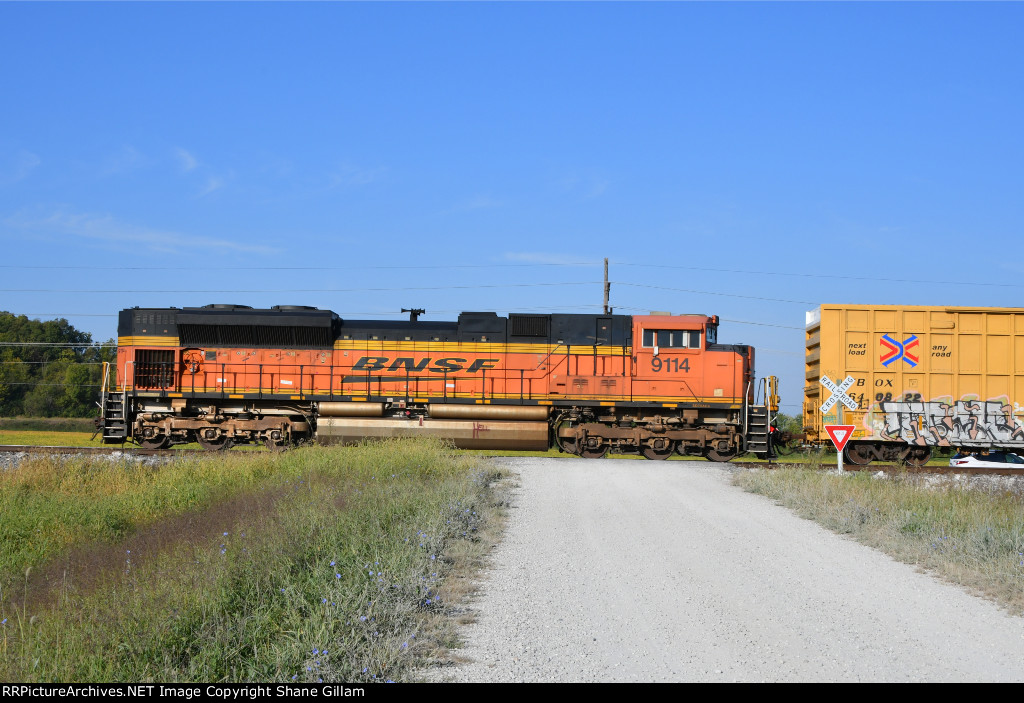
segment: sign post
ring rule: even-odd
[[[843,450],[848,441],[852,437],[855,425],[824,425],[825,428],[837,450],[837,467],[840,472],[844,471],[843,464]]]
[[[851,410],[857,410],[858,406],[857,402],[847,395],[846,391],[856,382],[852,376],[847,376],[842,383],[836,384],[827,375],[823,375],[820,380],[821,385],[830,391],[832,395],[819,407],[823,417],[838,401]],[[844,471],[842,457],[843,450],[853,433],[854,425],[833,424],[824,426],[837,450],[837,467],[840,472]]]

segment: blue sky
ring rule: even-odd
[[[2,3],[0,18],[0,309],[43,319],[62,316],[100,340],[115,336],[117,310],[135,305],[181,307],[217,302],[317,305],[350,317],[397,317],[401,307],[426,307],[430,319],[452,319],[461,310],[599,312],[603,257],[610,258],[611,302],[617,313],[698,312],[721,316],[720,340],[758,346],[758,373],[782,376],[785,412],[800,412],[804,313],[822,303],[1019,306],[1024,288],[1021,229],[1024,218],[1024,3],[555,3],[69,4]]]

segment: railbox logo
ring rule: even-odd
[[[886,334],[881,337],[880,342],[885,348],[879,359],[883,365],[887,367],[894,362],[901,359],[907,363],[912,367],[916,367],[919,361],[919,357],[915,353],[911,353],[911,349],[916,351],[920,341],[914,334],[902,342],[897,341]]]

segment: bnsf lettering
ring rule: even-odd
[[[470,366],[467,371],[473,373],[481,369],[489,369],[494,368],[499,359],[476,359]]]
[[[451,373],[465,369],[469,373],[495,368],[500,359],[476,359],[466,368],[468,360],[464,358],[443,358],[435,360],[424,358],[417,362],[414,358],[404,357],[396,358],[392,361],[389,357],[361,357],[352,367],[352,371],[377,371],[381,370],[419,372],[425,370],[434,373]]]
[[[353,366],[353,370],[360,370],[373,371],[382,369],[388,360],[388,357],[363,357]]]
[[[436,360],[434,363],[435,368],[431,368],[430,371],[436,373],[455,372],[463,368],[463,364],[468,360],[461,358],[444,358]]]
[[[409,371],[421,371],[429,364],[430,358],[423,358],[418,364],[414,364],[414,359],[410,358],[396,358],[394,362],[388,367],[388,371],[396,371],[403,368]]]

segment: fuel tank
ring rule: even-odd
[[[431,437],[453,441],[457,448],[474,449],[545,450],[549,448],[549,431],[547,422],[532,421],[472,419],[473,420],[421,418],[321,417],[318,422],[316,436],[318,442],[325,444],[353,444],[365,439],[392,437]]]

